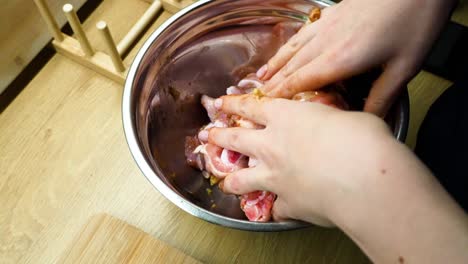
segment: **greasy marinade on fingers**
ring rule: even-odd
[[[254,167],[258,164],[257,160],[237,152],[222,148],[207,142],[199,139],[198,134],[186,137],[185,148],[185,153],[188,164],[193,167],[202,171],[202,175],[213,183],[217,183],[231,173],[244,168]],[[265,222],[271,220],[271,211],[276,195],[270,192],[261,190],[246,194],[240,196],[240,206],[247,218],[251,221]],[[200,130],[209,130],[210,128],[217,127],[225,128],[230,127],[240,127],[254,129],[261,129],[264,127],[237,115],[229,115],[216,109],[214,105],[214,98],[203,95],[200,101],[206,110],[211,123],[203,126]],[[348,106],[340,92],[339,86],[332,86],[320,91],[313,91],[298,93],[292,99],[294,100],[320,103],[341,109],[347,110]],[[263,82],[256,78],[255,74],[249,74],[236,85],[227,88],[227,95],[255,93],[259,87],[263,85]]]
[[[207,142],[200,139],[198,135],[187,136],[185,140],[185,154],[187,163],[191,166],[202,171],[202,175],[207,179],[209,179],[211,184],[216,184],[231,173],[249,167],[255,167],[258,162],[256,159],[231,150],[225,149]],[[249,221],[266,222],[271,220],[271,210],[277,194],[262,190],[252,192],[239,196],[241,208]],[[252,129],[261,129],[264,127],[237,115],[229,115],[217,110],[214,105],[215,99],[203,94],[201,99],[201,103],[206,110],[211,122],[199,129],[201,130],[209,130],[210,128],[217,127],[225,128],[230,127],[240,127]],[[342,86],[337,84],[318,91],[312,91],[299,93],[293,96],[291,100],[320,103],[344,110],[349,108],[341,93],[345,90]],[[256,73],[250,73],[240,80],[237,85],[226,88],[226,95],[255,94],[259,95],[259,88],[265,83],[256,77]],[[275,27],[282,39],[286,40],[299,30],[293,24],[283,23],[278,23]],[[310,11],[309,22],[313,22],[320,18],[320,9],[315,8]]]

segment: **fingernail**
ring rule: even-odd
[[[221,98],[217,98],[214,102],[214,104],[215,108],[220,109],[222,107],[222,103],[223,103]]]
[[[260,79],[262,79],[266,74],[268,69],[268,65],[267,64],[263,65],[256,73],[256,76]]]
[[[205,130],[201,130],[198,134],[198,136],[199,140],[204,142],[208,141],[209,131]]]

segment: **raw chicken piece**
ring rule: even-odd
[[[193,154],[188,153],[187,146],[186,147],[186,155],[188,164],[201,170],[205,170],[218,178],[222,178],[235,171],[247,167],[248,161],[248,157],[239,153],[218,147],[212,144],[210,144],[199,139],[198,147],[192,148],[197,143],[189,142]],[[256,124],[248,120],[243,119],[238,116],[229,116],[217,110],[214,106],[214,101],[215,99],[205,95],[203,95],[201,101],[202,105],[205,107],[211,122],[200,130],[208,130],[213,127],[217,127],[242,126],[250,128],[257,128]],[[201,167],[199,160],[205,161]],[[198,158],[195,156],[202,156],[202,158]],[[186,138],[186,145],[188,144]]]
[[[217,127],[220,127],[220,124],[227,124],[229,120],[227,114],[221,112],[216,109],[214,105],[215,98],[210,97],[206,95],[203,95],[201,99],[201,103],[204,107],[205,108],[210,119],[212,123],[218,124]],[[218,121],[218,123],[215,122]]]
[[[209,143],[198,146],[195,150],[195,154],[203,154],[203,159],[205,162],[204,166],[205,170],[213,175],[218,178],[224,178],[229,174],[236,171],[248,166],[248,157],[237,152],[225,149]]]
[[[235,86],[231,86],[227,88],[226,93],[228,95],[242,94],[246,94],[251,93],[254,89],[259,88],[263,85],[263,81],[259,80],[255,73],[250,73],[252,74],[249,74],[244,78]]]
[[[186,138],[186,151],[187,163],[191,166],[202,170],[204,175],[213,175],[218,178],[222,179],[231,173],[244,168],[257,166],[257,160],[246,156],[237,152],[225,149],[201,140],[196,136]],[[265,222],[270,220],[271,216],[271,210],[276,195],[272,193],[264,191],[258,191],[240,196],[241,207],[250,221],[256,221]],[[213,127],[241,127],[255,129],[259,129],[264,127],[251,121],[236,115],[227,115],[217,110],[214,106],[214,98],[204,95],[200,99],[202,104],[206,110],[211,122],[200,130],[207,130]],[[250,74],[243,79],[235,86],[232,86],[227,89],[227,94],[243,94],[250,93],[255,89],[260,87],[264,84],[257,78],[255,74]]]
[[[197,152],[196,151],[197,147],[199,147],[201,143],[197,136],[187,136],[185,139],[185,155],[188,166],[189,165],[192,167],[198,168],[200,170],[204,170],[204,164],[203,155],[201,155]]]
[[[258,160],[234,151],[228,150],[201,140],[196,136],[192,137],[186,137],[185,152],[188,164],[201,170],[205,176],[211,174],[218,178],[223,178],[231,173],[244,168],[257,166]],[[270,220],[271,216],[271,210],[277,194],[265,191],[256,191],[240,196],[240,206],[247,218],[251,221],[266,222]],[[214,106],[214,98],[203,95],[201,101],[207,112],[211,122],[200,130],[213,128],[214,127],[241,127],[255,129],[260,129],[264,127],[251,121],[236,115],[228,115],[217,110]],[[295,100],[320,103],[341,109],[348,109],[348,105],[341,95],[338,89],[332,87],[319,91],[305,92],[297,94],[291,99]],[[229,95],[253,93],[265,83],[258,79],[255,73],[251,73],[246,76],[236,85],[227,88],[226,93]],[[302,27],[301,23],[282,22],[276,24],[273,30],[274,34],[284,43]],[[252,69],[242,66],[237,71],[248,72],[255,69]],[[255,36],[257,45],[262,46],[262,38]],[[320,18],[320,9],[318,15],[316,19]]]
[[[186,138],[186,155],[188,164],[203,171],[205,175],[213,175],[217,178],[222,179],[231,173],[244,168],[250,167],[254,167],[258,164],[258,160],[246,156],[240,153],[222,148],[201,140],[197,136]],[[257,191],[240,196],[240,206],[249,220],[263,222],[269,221],[271,217],[271,209],[276,198],[276,194],[266,191]],[[264,127],[251,121],[236,115],[228,115],[218,110],[214,107],[215,98],[203,95],[201,101],[211,121],[209,124],[202,128],[207,130],[213,127],[241,127],[255,129],[260,129]],[[341,109],[348,109],[348,105],[336,87],[328,87],[323,90],[298,93],[291,99],[300,101],[320,103]],[[249,74],[236,85],[227,88],[227,94],[243,94],[252,93],[263,85],[263,82],[258,79],[255,74]]]
[[[240,204],[241,208],[245,213],[247,217],[250,221],[265,222],[270,220],[271,216],[271,210],[274,202],[277,196],[273,193],[265,191],[256,191],[241,196],[241,200]]]

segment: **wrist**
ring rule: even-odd
[[[326,195],[323,198],[324,203],[322,208],[327,218],[331,220],[334,224],[340,227],[345,220],[350,219],[348,214],[352,214],[352,208],[362,204],[362,199],[368,197],[366,193],[368,189],[373,189],[377,179],[382,173],[386,174],[389,160],[388,157],[395,157],[391,152],[400,144],[393,136],[386,123],[380,118],[372,114],[361,112],[349,112],[337,111],[329,115],[323,126],[338,134],[334,134],[327,130],[325,134],[333,139],[333,145],[318,146],[324,151],[330,149],[330,153],[326,152],[322,154],[329,159],[333,158],[336,168],[330,168],[326,171],[334,173],[326,178],[331,182],[323,185],[328,187],[322,193]],[[349,129],[345,133],[343,130],[345,127]],[[336,147],[345,151],[337,151]]]
[[[342,229],[350,228],[361,223],[361,217],[365,217],[366,212],[370,205],[368,203],[375,200],[376,196],[380,194],[378,190],[384,187],[383,184],[387,177],[393,177],[391,164],[397,161],[391,159],[397,156],[394,151],[400,144],[389,132],[383,132],[367,136],[368,140],[359,147],[362,151],[355,155],[353,163],[355,167],[347,170],[348,175],[342,175],[342,181],[337,185],[340,187],[335,190],[331,199],[333,206],[329,207],[328,217],[333,223]]]
[[[468,243],[466,216],[435,179],[427,169],[406,147],[393,139],[381,143],[382,148],[379,152],[374,149],[375,157],[371,166],[378,169],[361,177],[357,177],[357,183],[354,188],[345,199],[341,200],[341,206],[330,216],[332,221],[357,243],[374,262],[396,262],[402,259],[409,263],[441,263],[443,259],[456,259],[458,254]],[[447,241],[454,241],[453,245],[447,246]]]

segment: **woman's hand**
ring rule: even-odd
[[[383,67],[383,72],[373,85],[365,105],[365,111],[371,112],[383,117],[403,87],[418,72],[423,60],[447,19],[450,11],[455,0],[345,0],[340,3],[323,10],[321,19],[304,27],[264,66],[256,73],[263,80],[271,80],[262,88],[266,94],[272,97],[290,97],[298,92],[318,89],[328,84],[359,74],[376,67]]]
[[[221,188],[228,193],[243,194],[257,190],[267,190],[278,194],[273,209],[274,220],[292,218],[327,226],[336,225],[351,237],[375,263],[445,263],[448,259],[452,263],[468,263],[468,223],[466,215],[450,197],[420,161],[406,147],[395,140],[384,122],[372,114],[360,112],[346,112],[315,103],[266,98],[259,99],[250,95],[238,96],[226,96],[216,101],[215,106],[227,113],[240,115],[266,127],[264,129],[230,128],[214,128],[210,130],[208,138],[210,142],[228,149],[240,152],[258,160],[256,167],[239,170],[227,176]]]
[[[274,219],[293,218],[324,225],[331,225],[329,211],[338,197],[347,195],[354,190],[365,175],[380,173],[380,164],[375,162],[383,142],[394,140],[385,123],[375,116],[366,113],[346,112],[315,103],[265,98],[259,99],[245,94],[244,96],[225,96],[222,100],[222,111],[232,114],[237,114],[265,126],[265,129],[257,130],[242,128],[210,129],[209,141],[224,148],[237,151],[255,158],[260,162],[255,168],[244,169],[230,175],[225,179],[223,189],[228,193],[242,194],[257,190],[270,190],[278,195],[273,210]]]

